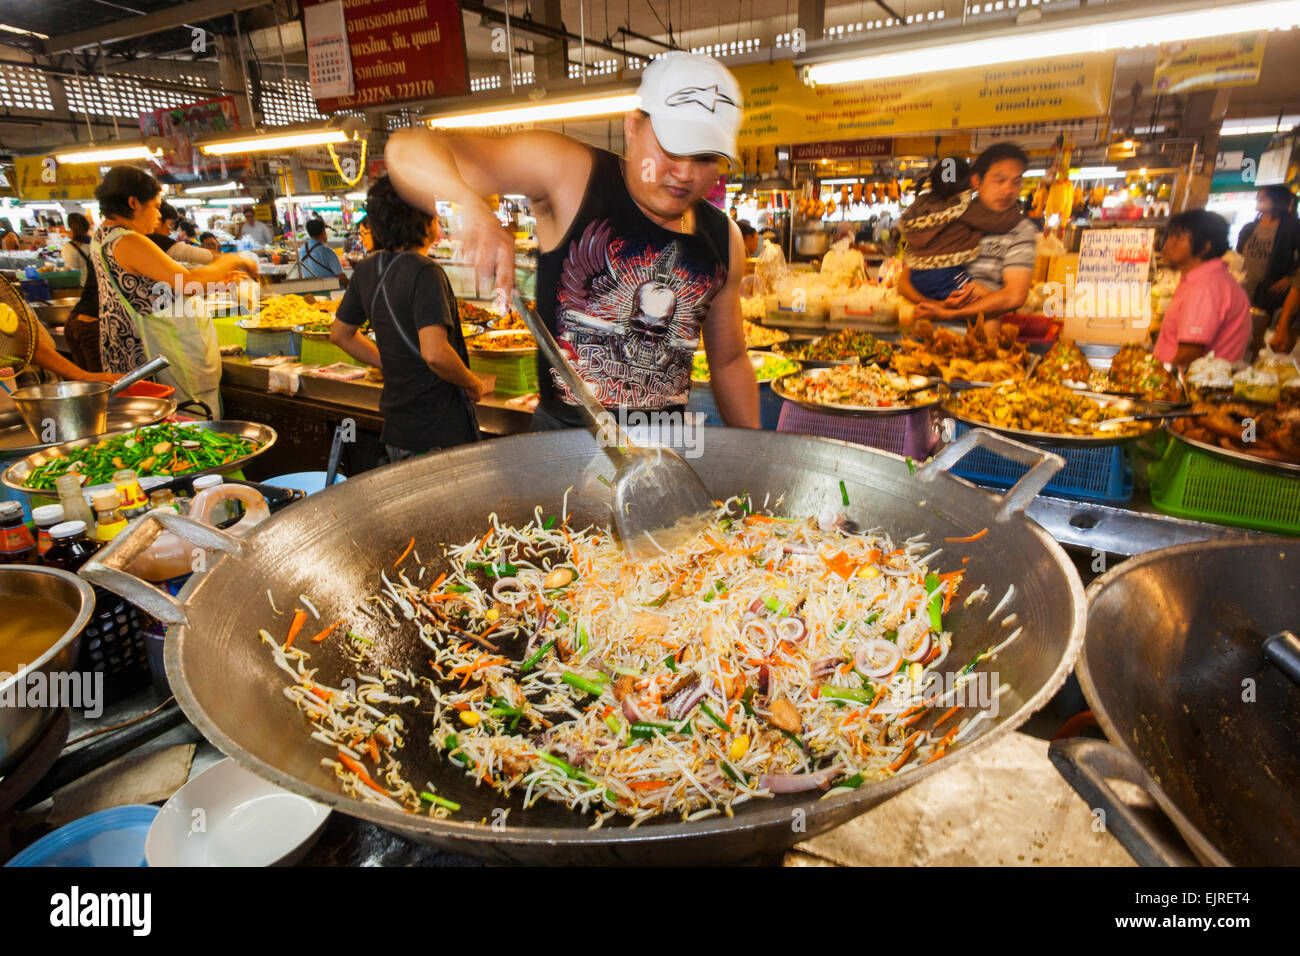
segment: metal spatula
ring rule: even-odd
[[[554,366],[585,412],[590,429],[617,467],[612,485],[615,528],[628,560],[639,561],[654,557],[704,530],[714,509],[713,497],[696,473],[680,455],[668,448],[640,448],[632,444],[614,416],[600,405],[539,317],[526,305],[516,289],[512,304],[536,339],[545,358]]]

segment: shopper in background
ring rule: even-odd
[[[202,248],[212,252],[215,256],[220,254],[220,243],[212,232],[206,231],[199,236],[199,243]]]
[[[358,263],[331,328],[331,342],[359,361],[383,370],[384,384],[379,406],[384,420],[382,436],[392,462],[478,440],[479,436],[472,405],[485,395],[484,383],[470,369],[456,299],[444,271],[423,252],[440,238],[437,218],[402,201],[387,177],[380,178],[367,191],[366,212],[378,251]],[[359,333],[359,327],[369,318],[377,345]]]
[[[656,59],[642,74],[639,108],[624,115],[625,159],[552,131],[534,130],[504,135],[449,135],[422,128],[399,129],[387,142],[387,166],[401,194],[424,211],[435,215],[437,196],[454,202],[463,217],[463,252],[505,292],[514,287],[515,246],[483,196],[523,193],[537,216],[536,232],[540,249],[536,298],[539,314],[604,407],[619,411],[680,412],[688,401],[692,358],[702,331],[716,401],[727,425],[758,428],[758,391],[741,326],[740,289],[746,251],[738,226],[703,198],[715,186],[722,157],[737,165],[736,139],[742,108],[740,86],[730,72],[711,57],[675,52]],[[585,420],[567,386],[539,355],[539,405],[533,417],[533,429],[581,427]]]
[[[327,230],[324,221],[319,218],[313,218],[306,223],[308,239],[302,248],[299,263],[303,275],[319,278],[343,277],[343,269],[338,257],[326,243]]]
[[[173,366],[158,374],[160,380],[177,388],[185,399],[203,400],[217,414],[216,383],[211,379],[213,359],[219,380],[220,362],[210,318],[206,329],[195,326],[194,317],[177,316],[172,323],[154,318],[179,304],[174,290],[184,290],[187,283],[207,284],[233,281],[257,268],[238,255],[218,255],[210,264],[187,268],[162,251],[149,237],[158,230],[161,186],[149,173],[129,165],[111,168],[94,193],[104,220],[94,232],[91,250],[99,287],[100,353],[103,369],[111,373],[127,373],[146,361],[146,336],[151,337],[150,354],[166,354]]]
[[[66,218],[72,238],[64,245],[63,258],[69,268],[80,268],[83,289],[82,294],[71,310],[64,331],[72,361],[78,367],[92,373],[101,373],[103,369],[100,356],[99,333],[99,306],[98,283],[90,249],[90,221],[81,213],[72,213]]]
[[[1270,185],[1260,189],[1257,196],[1257,218],[1243,228],[1239,236],[1236,249],[1244,257],[1245,288],[1253,306],[1264,310],[1270,315],[1283,304],[1300,268],[1300,222],[1295,211],[1296,196],[1283,185]]]
[[[202,265],[210,263],[214,257],[210,251],[175,239],[173,235],[180,220],[178,211],[166,201],[159,204],[160,223],[155,232],[148,237],[165,253],[177,262]]]
[[[257,247],[269,245],[273,239],[270,227],[264,222],[257,221],[256,210],[252,205],[244,206],[242,223],[238,226],[237,237],[249,239]]]
[[[1275,329],[1267,342],[1275,352],[1290,352],[1295,348],[1300,324],[1300,283],[1295,283],[1291,287],[1282,306]]]
[[[971,283],[941,301],[926,298],[914,289],[906,273],[900,279],[899,291],[917,304],[915,318],[947,320],[972,319],[981,313],[990,318],[1011,312],[1023,305],[1029,293],[1036,257],[1037,231],[1027,219],[1023,219],[1010,232],[985,235],[979,244],[977,257],[966,265],[966,271],[975,282],[991,291],[981,295]],[[994,214],[1017,210],[1028,158],[1023,149],[1010,141],[992,145],[977,157],[971,167],[970,178],[976,201]],[[986,322],[987,334],[996,335],[1000,330],[1000,321]]]
[[[18,250],[20,246],[19,238],[8,218],[0,218],[0,250],[5,251],[11,251]]]
[[[1250,302],[1242,286],[1232,278],[1222,257],[1229,249],[1227,221],[1220,216],[1201,208],[1177,214],[1169,220],[1161,253],[1165,262],[1180,273],[1181,278],[1169,304],[1153,353],[1158,361],[1185,367],[1209,351],[1221,359],[1236,363],[1244,358],[1251,334]]]

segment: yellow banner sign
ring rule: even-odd
[[[812,88],[801,81],[791,60],[735,68],[744,98],[745,118],[738,140],[740,146],[861,138],[1101,116],[1108,112],[1115,60],[1114,53],[1100,53]]]
[[[15,157],[16,192],[19,198],[30,200],[78,200],[93,199],[95,189],[100,182],[99,169],[96,164],[82,165],[59,164],[53,156]]]
[[[1258,82],[1264,54],[1266,33],[1253,33],[1201,40],[1160,44],[1154,75],[1155,92],[1162,94],[1170,94],[1221,87],[1252,85]]]

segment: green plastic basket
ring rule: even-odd
[[[495,394],[505,396],[518,396],[538,391],[537,368],[537,359],[535,353],[526,356],[514,357],[482,357],[471,355],[469,359],[469,368],[477,374],[496,376]]]
[[[78,270],[61,270],[47,273],[42,273],[38,276],[45,280],[51,289],[76,288],[82,286],[81,276]]]
[[[303,363],[326,366],[341,362],[353,365],[362,366],[363,364],[329,341],[310,338],[303,336],[301,343],[301,351],[300,358]]]
[[[234,345],[245,349],[247,345],[247,338],[246,331],[236,325],[238,318],[233,316],[227,317],[216,317],[212,320],[217,332],[218,344],[222,346]]]
[[[1156,509],[1174,516],[1288,535],[1300,535],[1300,476],[1234,462],[1171,439],[1161,459],[1148,467],[1151,500]]]

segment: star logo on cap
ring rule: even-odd
[[[678,90],[668,96],[665,101],[665,105],[673,107],[694,103],[708,109],[711,113],[716,112],[717,103],[725,103],[734,107],[738,104],[733,98],[720,90],[718,84],[706,87],[686,87]]]

